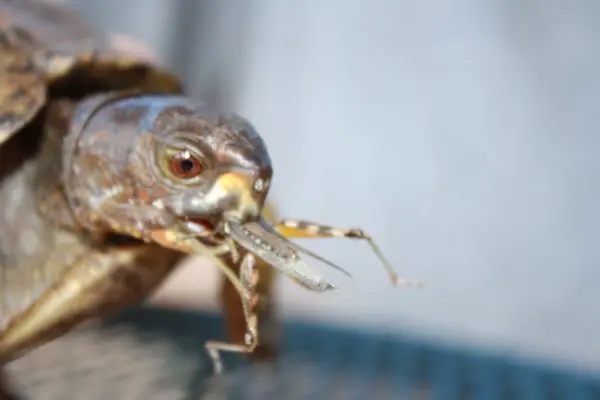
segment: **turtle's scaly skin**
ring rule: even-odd
[[[121,226],[101,224],[93,229],[81,224],[81,214],[74,215],[63,189],[71,183],[62,181],[66,175],[62,167],[65,157],[63,139],[80,127],[72,121],[88,122],[102,105],[97,105],[88,116],[80,100],[95,94],[134,89],[141,92],[182,94],[178,79],[157,66],[112,50],[103,36],[92,31],[74,15],[61,8],[29,1],[0,0],[0,363],[7,362],[68,331],[81,322],[142,300],[166,277],[185,254],[153,243],[136,242],[123,245],[111,233],[125,233]],[[223,301],[232,339],[241,341],[246,329],[239,299],[227,281],[223,289]],[[259,262],[261,277],[260,293],[267,298],[273,278],[272,269]],[[118,128],[135,119],[135,115],[117,115],[106,121]],[[116,141],[121,155],[136,149],[126,147],[139,145],[130,138]],[[273,353],[274,340],[259,348],[257,355]],[[100,179],[94,189],[108,191]],[[99,216],[102,223],[102,210],[87,209]],[[231,268],[235,268],[233,260],[223,257]],[[272,315],[271,306],[262,313]]]

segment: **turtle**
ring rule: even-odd
[[[320,293],[335,290],[335,286],[307,266],[300,257],[301,252],[338,267],[289,240],[298,237],[314,238],[339,237],[367,240],[375,250],[396,284],[413,284],[398,277],[368,234],[357,228],[347,229],[296,219],[277,220],[268,197],[274,170],[266,144],[250,120],[190,97],[177,75],[153,61],[114,49],[106,33],[91,28],[78,14],[66,7],[32,0],[0,0],[0,366],[5,364],[66,333],[89,320],[102,317],[144,300],[166,279],[184,257],[196,253],[211,259],[225,275],[221,297],[231,342],[212,341],[205,344],[217,374],[223,372],[219,351],[235,351],[267,359],[277,355],[280,331],[272,294],[275,269],[307,288]]]
[[[77,194],[91,190],[102,197],[101,191],[114,189],[117,182],[100,181],[109,175],[90,177],[89,182],[99,186],[86,188],[64,185],[63,161],[85,168],[76,157],[68,160],[63,157],[66,134],[91,120],[90,115],[115,102],[142,99],[138,107],[115,107],[110,115],[98,116],[108,124],[128,126],[146,113],[164,110],[173,116],[157,116],[159,120],[184,119],[187,113],[207,113],[202,123],[249,129],[244,121],[233,118],[230,123],[184,96],[183,84],[174,74],[150,60],[131,56],[113,49],[107,35],[92,29],[70,9],[40,2],[1,0],[0,5],[0,347],[0,361],[5,363],[63,334],[93,316],[100,316],[142,300],[170,274],[186,253],[129,235],[119,228],[103,227],[102,216],[89,227],[78,222],[82,214],[73,214],[86,210],[84,205],[75,206]],[[273,275],[261,259],[256,261],[261,277],[257,290],[263,304],[257,313],[274,332],[271,339],[253,353],[257,358],[274,357],[277,347],[274,305],[270,298]],[[242,342],[246,331],[244,315],[237,292],[229,280],[225,280],[221,294],[231,341]],[[127,150],[132,138],[118,138],[112,149],[108,148],[112,139],[96,146],[100,151]],[[264,180],[270,176],[271,168],[267,157],[260,166]],[[234,271],[239,268],[225,255],[220,255],[222,262]],[[137,263],[154,270],[150,273],[132,271]],[[183,168],[189,162],[197,163],[197,156],[181,161]],[[48,307],[67,307],[53,313],[43,308]],[[260,139],[250,138],[256,142],[260,153],[264,151]],[[57,296],[72,296],[73,302],[61,300]],[[139,97],[142,93],[153,94],[153,98]],[[256,202],[260,208],[264,194]],[[107,273],[105,282],[97,278]],[[139,200],[140,189],[134,196]],[[193,171],[181,172],[190,176]],[[79,282],[81,288],[73,288]]]

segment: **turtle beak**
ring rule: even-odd
[[[224,221],[237,221],[241,223],[248,221],[256,220],[259,216],[265,201],[266,191],[256,191],[257,180],[253,175],[243,172],[231,171],[220,175],[209,188],[188,190],[171,196],[154,201],[153,205],[158,208],[167,209],[184,220],[195,222],[201,221],[204,226],[218,227]]]

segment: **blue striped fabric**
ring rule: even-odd
[[[142,338],[166,337],[174,343],[173,365],[175,369],[178,360],[193,358],[197,365],[197,372],[189,383],[190,398],[265,399],[419,399],[451,400],[458,399],[489,400],[512,399],[535,400],[548,399],[585,400],[600,399],[600,378],[499,356],[485,354],[480,351],[426,342],[402,336],[392,337],[319,325],[290,321],[284,324],[285,333],[282,356],[275,364],[249,365],[240,356],[229,354],[224,357],[228,374],[217,378],[211,376],[211,365],[204,351],[203,342],[224,336],[222,321],[217,315],[149,308],[142,308],[129,311],[109,321],[107,327],[126,324],[135,328]]]

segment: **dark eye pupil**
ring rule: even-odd
[[[188,172],[192,171],[194,167],[194,163],[192,160],[188,159],[185,159],[180,161],[180,167],[183,172]]]

